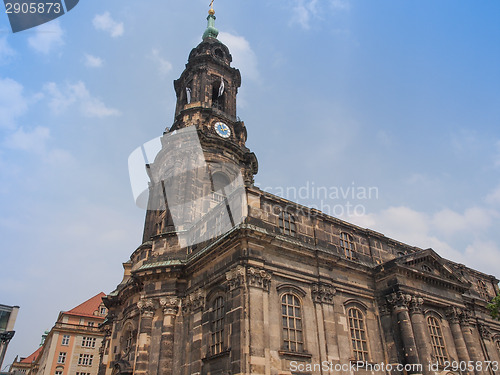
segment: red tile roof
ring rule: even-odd
[[[20,361],[20,363],[29,363],[29,364],[35,361],[40,353],[42,349],[42,346],[40,346],[36,351],[29,356]]]
[[[102,315],[94,315],[94,312],[98,311],[98,309],[102,302],[102,298],[107,295],[102,292],[84,302],[70,310],[64,313],[66,314],[77,315],[89,316],[93,316],[103,319]]]

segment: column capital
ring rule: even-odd
[[[192,311],[199,309],[203,309],[205,301],[205,290],[201,289],[197,289],[185,297],[182,302],[182,308],[183,312]]]
[[[139,309],[142,317],[148,318],[152,318],[154,316],[154,312],[156,308],[154,301],[150,298],[144,298],[137,302],[137,306]]]
[[[418,296],[412,296],[412,298],[409,304],[411,314],[421,314],[423,313],[422,308],[423,302],[424,304],[424,300],[422,297]]]
[[[239,265],[226,272],[226,280],[228,281],[229,289],[233,290],[241,286],[245,281],[246,272],[245,267]]]
[[[485,324],[479,323],[478,326],[479,333],[482,338],[486,340],[490,340],[492,335],[492,334],[489,328]]]
[[[159,303],[163,310],[164,315],[176,315],[179,310],[179,307],[181,303],[181,300],[175,296],[165,296],[167,297],[163,297],[159,298]]]
[[[313,283],[311,286],[311,292],[312,298],[314,302],[319,303],[333,304],[333,298],[336,293],[336,289],[332,285],[324,283]]]
[[[226,272],[226,279],[228,282],[229,290],[233,290],[240,287],[245,283],[249,286],[257,287],[269,292],[270,288],[271,280],[272,276],[268,271],[255,267],[247,267],[239,265]]]
[[[400,291],[397,292],[388,294],[386,297],[386,299],[389,305],[391,305],[394,310],[400,310],[402,309],[407,310],[412,300],[413,296],[409,294],[406,294]]]
[[[445,314],[447,318],[450,323],[459,323],[461,318],[462,313],[462,309],[458,307],[453,306],[446,309]]]
[[[271,278],[271,274],[265,270],[253,267],[249,267],[247,270],[247,279],[248,285],[260,288],[266,291],[270,291]]]

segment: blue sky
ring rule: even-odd
[[[238,112],[249,133],[247,144],[260,160],[256,184],[274,193],[306,191],[297,200],[304,204],[337,209],[338,216],[412,245],[436,250],[442,256],[499,277],[500,258],[500,33],[500,3],[495,1],[307,0],[257,1],[215,0],[216,26],[233,55],[233,65],[241,70],[242,84],[238,97]],[[6,14],[0,15],[0,236],[1,266],[0,303],[21,306],[14,336],[4,364],[10,363],[16,354],[26,356],[36,349],[43,331],[52,326],[60,310],[68,310],[100,291],[109,292],[121,281],[123,263],[140,243],[145,213],[134,205],[128,177],[127,158],[136,147],[160,135],[172,123],[175,100],[172,81],[180,76],[190,51],[202,40],[209,0],[136,2],[83,0],[71,11],[53,22],[12,35]],[[312,198],[313,186],[336,190],[376,188],[377,196],[332,199]],[[356,214],[347,212],[349,205],[358,207]]]

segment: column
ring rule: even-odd
[[[175,341],[174,332],[176,316],[179,310],[180,300],[174,296],[167,297],[163,297],[159,299],[160,306],[162,307],[163,313],[162,331],[160,345],[160,356],[158,373],[164,375],[173,375],[174,345]]]
[[[488,327],[484,324],[480,324],[478,325],[479,333],[483,341],[487,353],[486,353],[489,358],[486,358],[490,361],[496,361],[500,363],[500,357],[498,352],[494,344],[491,339],[492,335],[491,332]],[[491,375],[496,373],[491,370],[490,371]]]
[[[388,302],[393,305],[393,313],[396,317],[402,340],[405,362],[409,364],[420,364],[420,362],[411,321],[408,309],[408,306],[411,302],[413,296],[400,292],[390,294],[387,298]]]
[[[432,347],[430,346],[431,340],[427,324],[421,307],[424,302],[423,298],[417,296],[413,296],[410,305],[410,314],[414,332],[416,345],[417,346],[420,359],[423,366],[423,374],[431,374],[434,372],[429,370],[429,364],[432,360]]]
[[[152,326],[152,322],[155,310],[155,306],[153,300],[149,299],[141,299],[137,304],[141,314],[138,335],[137,350],[137,354],[134,374],[136,375],[149,373],[148,372],[150,343]]]
[[[483,361],[482,350],[479,343],[477,341],[474,336],[473,331],[476,328],[471,324],[470,317],[470,310],[463,310],[459,316],[460,325],[463,335],[466,347],[470,357],[470,361],[476,362]],[[473,371],[477,374],[481,372]]]
[[[467,362],[471,360],[460,324],[460,315],[462,311],[461,309],[455,307],[451,307],[446,311],[446,315],[448,320],[454,341],[456,350],[457,350],[458,360],[462,362]],[[470,374],[467,370],[465,373]]]
[[[388,362],[393,365],[399,363],[398,353],[394,336],[393,331],[393,321],[391,313],[391,305],[383,300],[379,306],[381,327],[385,338]],[[393,370],[392,375],[399,375],[402,373],[395,370]]]

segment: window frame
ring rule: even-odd
[[[486,283],[482,280],[478,279],[477,282],[478,293],[482,299],[489,300],[489,294],[488,289]]]
[[[426,316],[426,322],[429,333],[430,334],[432,351],[439,365],[440,366],[444,366],[445,362],[449,360],[449,356],[441,322],[441,319],[433,315]]]
[[[63,335],[62,338],[61,342],[61,346],[69,346],[69,344],[71,336],[69,335]]]
[[[355,259],[356,248],[354,238],[350,233],[346,232],[341,232],[339,237],[340,241],[339,241],[341,249],[343,250],[345,258],[351,260]]]
[[[297,233],[297,227],[295,217],[287,211],[285,210],[281,210],[278,216],[278,226],[282,234],[289,235],[295,237],[296,237]]]
[[[305,345],[303,309],[302,299],[297,294],[290,291],[286,291],[280,295],[281,327],[281,342],[282,350],[294,353],[305,353],[306,351]],[[290,304],[289,296],[293,302],[297,302]],[[292,315],[290,315],[290,307],[292,310]],[[298,316],[296,311],[298,307]],[[292,337],[291,333],[293,333],[293,339]],[[291,321],[294,324],[290,324]]]
[[[211,304],[210,317],[210,355],[215,355],[220,354],[225,351],[225,339],[224,335],[225,331],[226,300],[226,299],[220,294],[214,297]]]
[[[60,352],[58,356],[58,358],[57,363],[60,364],[65,364],[66,360],[67,352]]]
[[[361,308],[356,305],[346,306],[346,314],[349,332],[349,340],[352,354],[355,361],[361,361],[365,362],[370,360],[370,353],[368,333],[366,325],[366,313]],[[351,315],[351,312],[356,312],[356,314]]]

